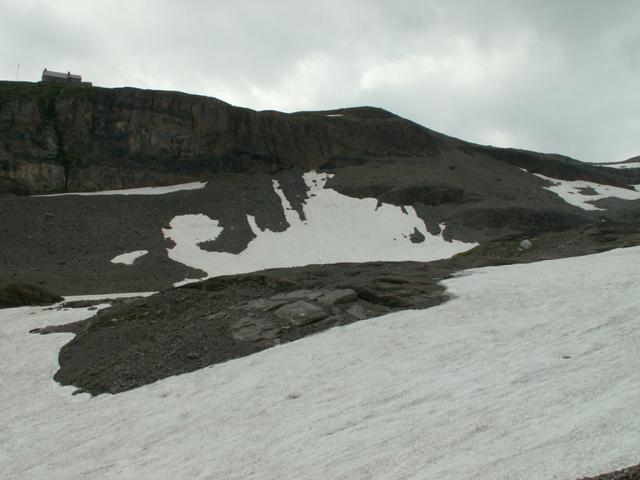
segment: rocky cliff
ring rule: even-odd
[[[618,171],[606,171],[562,157],[473,145],[432,131],[381,109],[366,107],[320,112],[302,112],[287,114],[271,111],[258,112],[232,106],[217,99],[174,92],[119,88],[77,87],[0,81],[0,192],[35,193],[123,188],[174,183],[207,177],[219,173],[274,173],[284,169],[296,167],[306,170],[322,167],[326,169],[383,161],[401,162],[408,158],[428,162],[435,158],[456,159],[466,155],[485,156],[510,164],[542,172],[558,178],[595,180],[601,183],[625,184]]]

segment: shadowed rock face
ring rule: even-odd
[[[26,283],[0,279],[0,308],[7,308],[31,305],[48,305],[62,301],[62,297],[51,292],[40,286]]]
[[[624,172],[588,166],[564,157],[474,145],[432,131],[381,109],[366,107],[344,109],[328,112],[302,112],[287,114],[271,111],[258,112],[233,106],[216,99],[182,93],[121,88],[114,89],[62,86],[0,81],[0,192],[27,193],[62,191],[86,191],[179,183],[220,173],[271,173],[290,168],[330,170],[347,166],[367,165],[373,161],[395,164],[410,156],[424,164],[450,159],[453,177],[456,162],[468,156],[487,158],[560,178],[593,180],[601,183],[626,184]],[[412,194],[425,198],[427,203],[460,199],[460,193],[446,184],[433,184],[426,190],[390,194],[397,198]]]
[[[6,188],[36,192],[59,190],[86,190],[116,188],[177,182],[222,172],[273,172],[292,167],[316,168],[330,159],[349,154],[382,156],[386,155],[431,154],[441,149],[442,138],[436,134],[380,109],[362,108],[344,110],[342,117],[327,117],[325,112],[286,114],[275,112],[260,112],[234,107],[216,99],[178,93],[131,89],[78,88],[4,82],[0,87],[0,131],[6,139],[0,147],[1,172]],[[12,186],[7,178],[17,183]]]

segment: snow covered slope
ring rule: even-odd
[[[191,267],[203,270],[210,276],[244,273],[269,268],[345,262],[386,261],[428,261],[447,258],[477,245],[458,241],[447,242],[441,235],[429,235],[423,220],[418,217],[412,206],[400,207],[379,202],[373,198],[360,199],[347,196],[324,186],[331,174],[308,172],[303,177],[308,189],[308,197],[304,206],[304,220],[289,204],[278,183],[274,179],[274,190],[280,199],[289,227],[284,233],[261,230],[251,216],[246,217],[255,236],[246,249],[239,254],[206,251],[200,248],[199,244],[208,240],[214,240],[223,232],[217,221],[204,215],[180,215],[171,220],[170,229],[163,229],[165,236],[175,242],[175,246],[168,250],[170,258]],[[418,243],[412,242],[411,237],[416,231],[425,239]]]
[[[539,174],[534,175],[553,184],[544,188],[555,193],[568,203],[586,210],[605,210],[602,208],[596,207],[592,202],[605,198],[613,197],[625,200],[640,200],[640,192],[618,187],[580,180],[572,181],[555,179]]]
[[[15,479],[174,479],[438,479],[572,479],[636,463],[640,454],[640,358],[636,352],[640,339],[640,301],[636,291],[640,281],[640,246],[591,256],[477,270],[446,282],[455,299],[425,311],[405,311],[335,329],[253,355],[113,396],[71,396],[72,388],[61,388],[52,382],[58,349],[71,335],[30,335],[30,328],[78,320],[92,314],[87,310],[54,311],[38,308],[0,310],[0,356],[4,371],[0,400],[0,477]]]

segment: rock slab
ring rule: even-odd
[[[349,303],[356,301],[358,298],[358,294],[354,290],[350,289],[336,289],[328,292],[318,298],[318,302],[330,306],[338,304]]]
[[[275,311],[275,315],[293,325],[299,326],[304,325],[321,320],[329,316],[329,313],[321,307],[303,300],[300,300],[281,307]]]

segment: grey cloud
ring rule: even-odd
[[[476,142],[563,153],[588,161],[615,161],[640,154],[639,116],[640,12],[637,1],[564,0],[560,1],[490,0],[342,0],[312,1],[276,0],[256,2],[191,0],[186,2],[129,0],[79,1],[5,0],[0,7],[0,78],[14,78],[16,61],[23,62],[23,79],[37,80],[43,67],[77,71],[98,85],[173,89],[215,96],[235,104],[259,109],[272,108],[286,111],[370,104],[380,106],[436,130]]]

